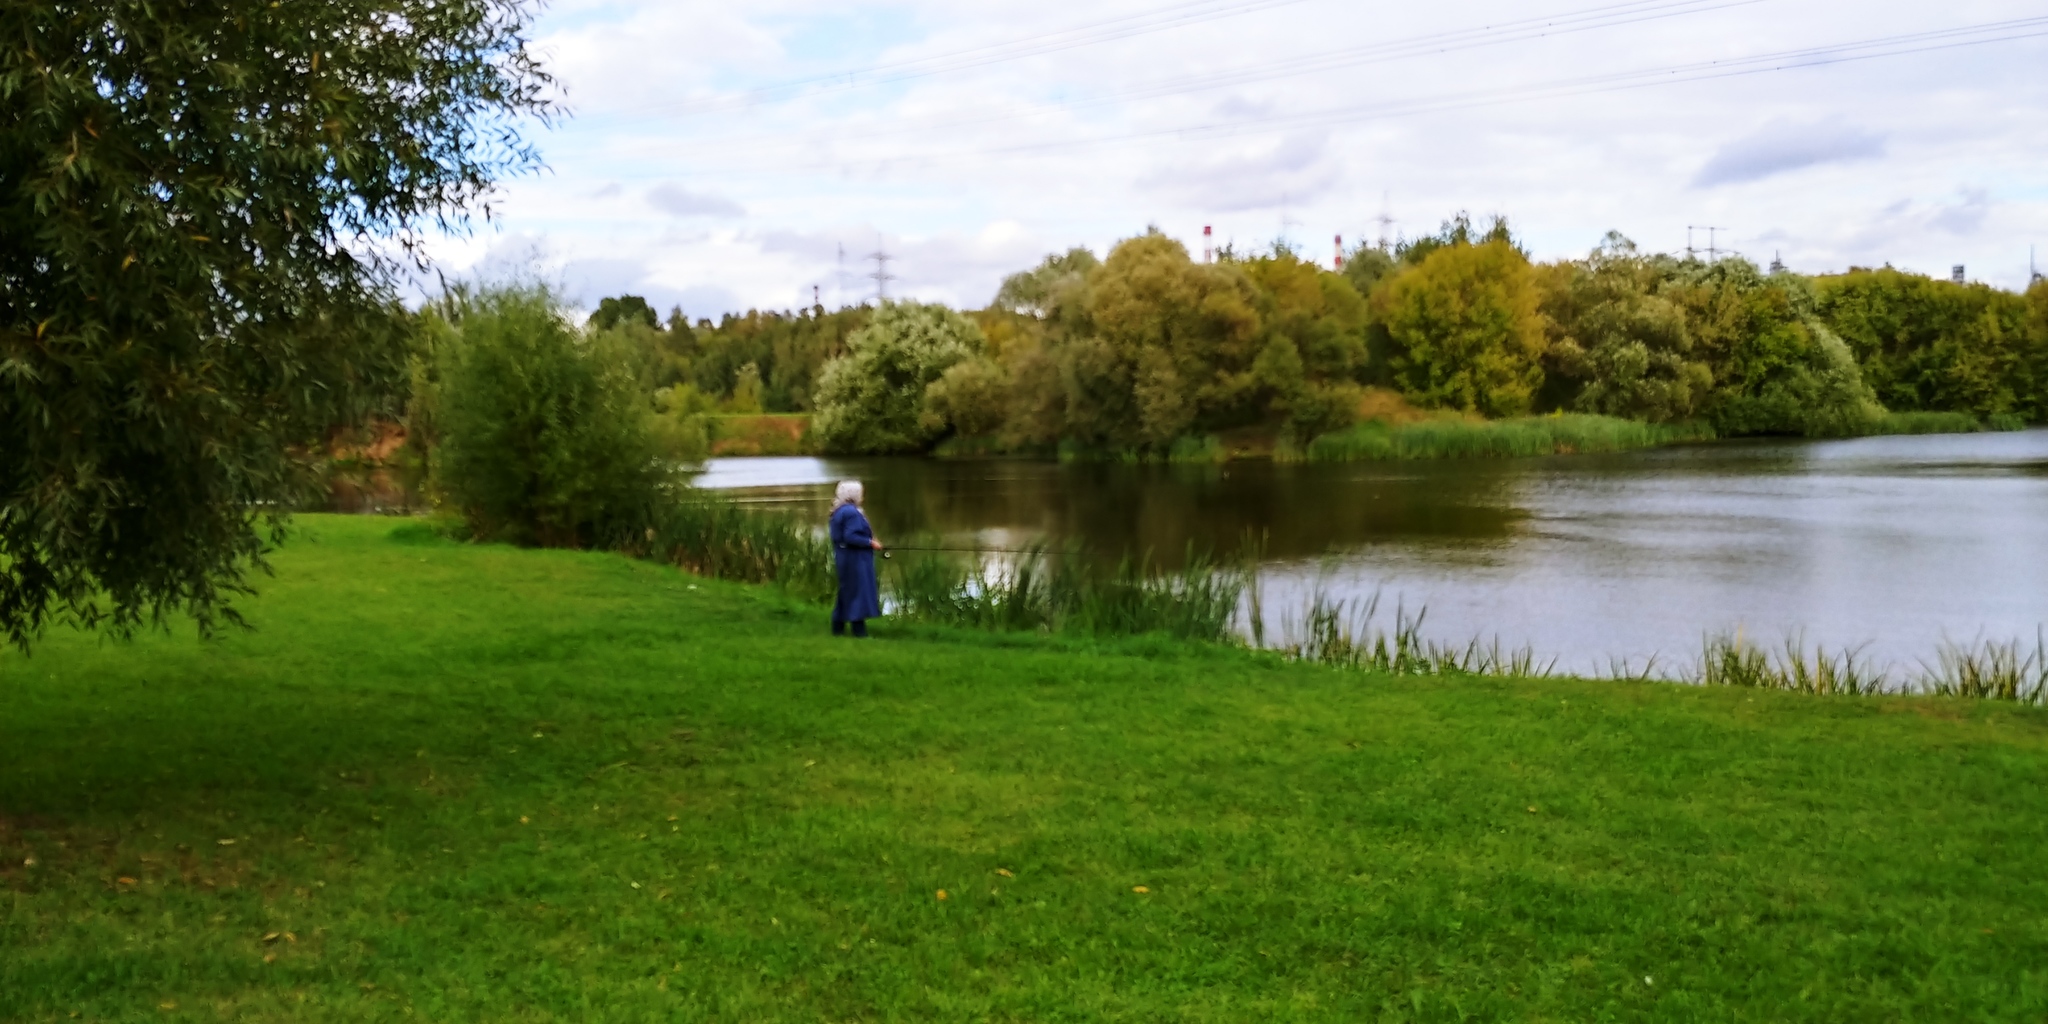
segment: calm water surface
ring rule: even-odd
[[[1456,642],[1482,637],[1533,649],[1581,672],[1606,670],[1617,660],[1689,665],[1705,634],[1735,631],[1767,643],[1793,635],[1834,648],[1861,645],[1873,661],[1911,666],[1945,640],[2034,638],[2048,618],[2048,431],[1809,442],[1726,443],[1613,456],[1569,456],[1519,460],[1305,465],[1242,463],[1216,467],[1066,465],[1020,461],[947,462],[915,459],[715,459],[698,483],[823,518],[836,479],[864,479],[869,512],[885,541],[1005,548],[1080,540],[1097,552],[1150,551],[1172,562],[1189,547],[1235,552],[1248,532],[1265,537],[1264,579],[1269,616],[1298,607],[1315,585],[1355,599],[1381,593],[1383,606],[1427,607],[1426,635]]]

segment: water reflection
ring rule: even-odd
[[[1681,661],[1692,657],[1704,633],[1736,630],[1769,642],[1795,632],[1832,647],[1862,644],[1875,660],[1911,663],[1944,639],[2033,637],[2048,613],[2048,432],[1706,445],[1616,456],[1402,464],[1171,466],[1067,465],[1014,461],[719,459],[698,482],[823,517],[833,480],[855,476],[867,482],[870,512],[884,536],[1001,547],[1078,540],[1101,552],[1145,551],[1172,562],[1188,547],[1234,552],[1248,532],[1265,536],[1269,607],[1289,607],[1320,581],[1337,593],[1429,607],[1429,633],[1448,640],[1497,635],[1507,645],[1527,644],[1581,671],[1608,667],[1609,659]]]

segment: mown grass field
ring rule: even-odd
[[[0,1020],[1439,1021],[2039,1020],[2048,1013],[2048,713],[1981,702],[1845,698],[1632,684],[1383,678],[1156,640],[1092,642],[881,627],[874,642],[831,641],[822,611],[620,557],[392,539],[391,520],[307,517],[248,613],[258,628],[210,642],[156,635],[128,644],[57,634],[31,657],[0,653]]]

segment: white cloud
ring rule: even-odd
[[[1102,250],[1152,223],[1199,249],[1202,224],[1244,248],[1285,233],[1307,239],[1376,237],[1384,197],[1397,233],[1424,233],[1458,210],[1506,214],[1539,257],[1579,256],[1612,227],[1656,251],[1683,248],[1687,225],[1720,225],[1719,243],[1810,271],[1886,263],[1945,269],[1960,261],[1993,282],[2023,285],[2028,241],[2048,241],[2048,197],[2038,171],[2048,160],[2047,40],[2032,40],[1638,89],[1540,92],[1543,83],[2034,15],[2023,0],[1868,0],[1846,21],[1837,5],[1779,0],[1381,61],[1326,62],[1313,73],[1271,77],[1311,55],[1593,7],[1591,0],[1383,6],[1299,3],[1122,39],[859,89],[832,88],[831,73],[1026,38],[1156,8],[1160,0],[904,0],[886,7],[786,0],[740,5],[694,0],[567,0],[538,29],[578,116],[538,140],[553,170],[507,186],[498,235],[436,247],[458,270],[509,238],[545,239],[555,270],[576,269],[590,289],[637,289],[661,306],[680,301],[692,315],[808,304],[814,284],[828,304],[872,294],[861,258],[884,239],[900,293],[979,305],[1005,274],[1075,243]],[[1162,84],[1240,68],[1259,72],[1220,89],[1163,88]],[[756,91],[811,78],[804,90]]]
[[[1842,122],[1800,123],[1777,121],[1723,146],[1696,174],[1693,183],[1698,187],[1754,181],[1816,165],[1876,159],[1885,155],[1885,140],[1882,135]]]
[[[695,192],[674,184],[663,184],[651,189],[647,195],[648,203],[660,211],[675,217],[739,217],[745,215],[745,211],[738,203],[720,196]]]

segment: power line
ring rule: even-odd
[[[888,162],[938,163],[943,160],[1086,149],[1102,146],[1164,139],[1227,138],[1545,99],[1594,94],[1776,72],[2048,36],[2048,17],[2034,17],[1732,58],[1695,62],[1375,104],[1363,104],[1303,113],[1051,141],[888,157]],[[856,161],[842,158],[796,165],[780,160],[759,169],[786,170],[847,167]],[[715,145],[698,145],[698,151],[717,151]],[[672,171],[647,176],[673,176]]]
[[[1566,79],[1391,103],[1359,105],[1307,113],[1059,141],[966,151],[957,155],[983,156],[1041,152],[1172,137],[1185,140],[1233,137],[1544,99],[1624,91],[1648,87],[1753,75],[2048,36],[2048,16],[1929,32],[1905,34],[1836,45]],[[948,154],[932,154],[922,158],[930,162]],[[824,166],[843,166],[847,161],[835,161]]]
[[[1762,3],[1768,0],[1634,0],[1628,3],[1578,10],[1542,17],[1415,36],[1214,72],[1153,82],[1058,105],[1057,111],[1069,113],[1135,99],[1162,98],[1395,61],[1654,21]],[[1039,110],[891,123],[891,127],[825,136],[807,135],[805,144],[910,135],[1038,117],[1054,111]],[[757,141],[789,143],[787,133],[773,132],[708,138],[698,144],[715,148]]]
[[[1305,0],[1207,0],[1192,4],[1183,3],[1016,40],[794,80],[716,98],[663,105],[669,116],[680,116],[744,108],[801,94],[869,87],[971,69],[1193,25],[1298,4]]]

